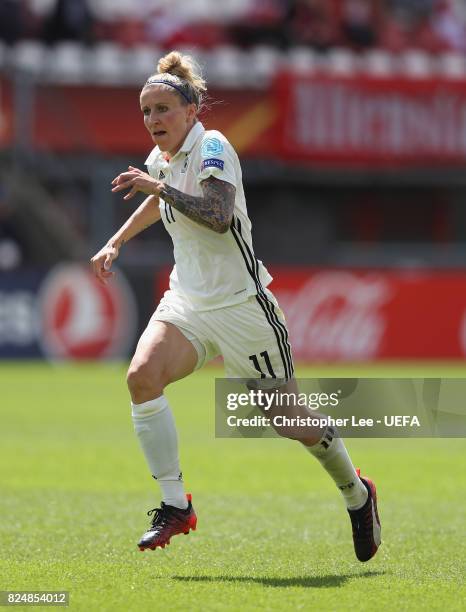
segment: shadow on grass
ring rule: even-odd
[[[358,574],[327,575],[321,576],[304,576],[285,578],[253,577],[237,576],[172,576],[174,580],[190,582],[215,582],[252,583],[261,584],[267,587],[278,587],[329,588],[343,586],[349,579],[370,578],[385,574],[381,571],[372,571],[368,570]]]

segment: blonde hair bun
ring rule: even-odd
[[[182,97],[189,101],[195,102],[198,107],[200,106],[204,92],[207,91],[206,83],[202,75],[201,69],[195,60],[191,56],[182,54],[176,50],[168,53],[158,61],[156,74],[151,76],[146,82],[146,86],[159,82],[165,82],[178,90]]]

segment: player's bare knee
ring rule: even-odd
[[[322,438],[322,430],[318,427],[301,426],[293,424],[291,425],[274,425],[275,432],[281,437],[293,440],[299,442],[305,446],[311,446],[317,443]]]
[[[272,416],[271,422],[274,430],[280,437],[296,441],[308,446],[310,439],[314,440],[316,436],[316,431],[313,427],[303,426],[297,421],[296,416],[287,417],[286,415],[282,415],[280,410]],[[278,417],[280,418],[273,418],[273,416]],[[315,439],[320,439],[320,436]]]
[[[277,434],[281,437],[293,440],[300,441],[299,438],[299,434],[300,433],[296,432],[295,428],[283,426],[274,426],[274,429]]]
[[[153,364],[150,366],[144,362],[133,361],[128,369],[127,378],[127,383],[133,402],[140,403],[156,398],[162,394],[165,386],[162,374],[162,369],[154,368]]]

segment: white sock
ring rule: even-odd
[[[164,503],[180,508],[186,508],[188,504],[186,497],[179,463],[177,435],[173,414],[164,395],[157,398],[140,404],[132,404],[132,416],[134,427],[151,473],[160,485]]]
[[[316,444],[309,447],[305,447],[321,464],[334,481],[342,493],[348,509],[354,510],[362,507],[366,501],[368,496],[367,489],[359,478],[353,465],[343,442],[341,438],[337,437],[335,429],[331,427],[327,427],[320,441]]]

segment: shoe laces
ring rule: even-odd
[[[170,512],[170,510],[162,501],[161,507],[152,509],[147,512],[148,517],[153,515],[151,522],[152,527],[161,527],[171,522],[171,520],[174,516],[173,512]]]

